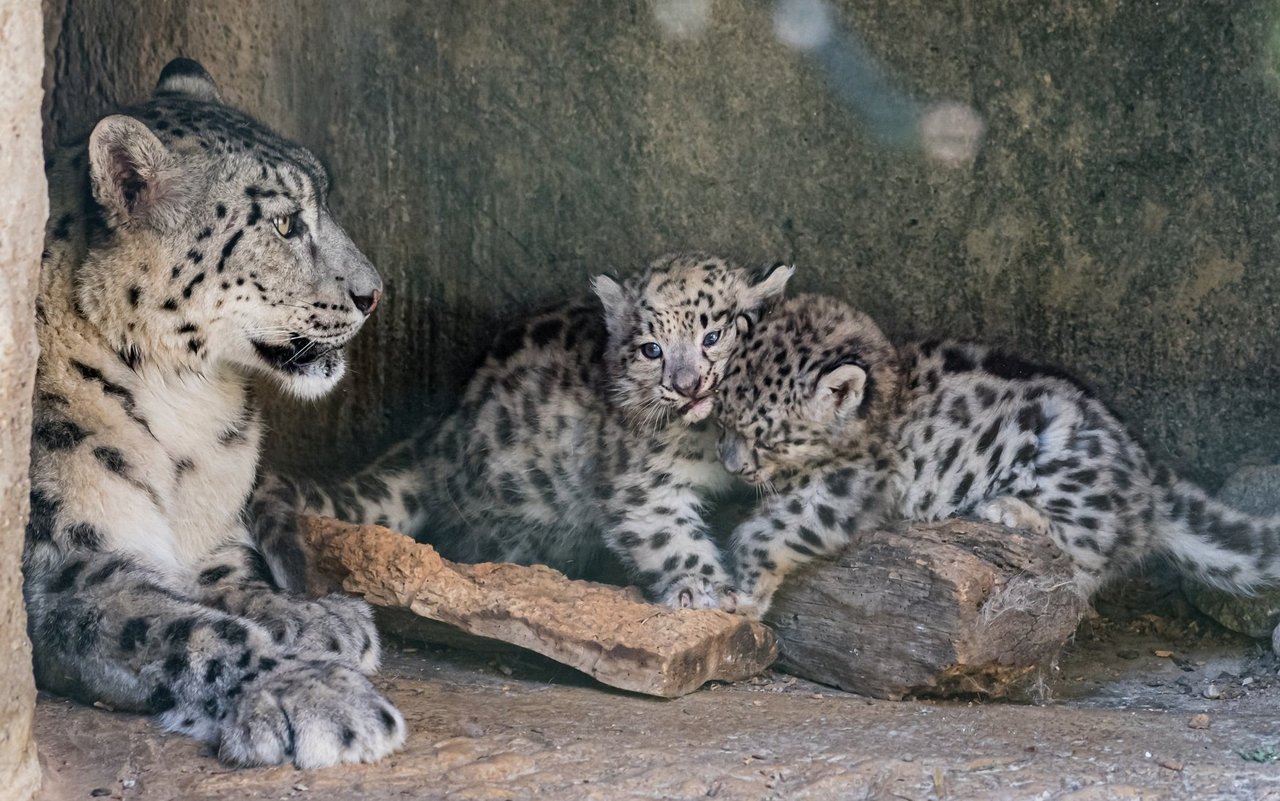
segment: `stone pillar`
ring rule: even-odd
[[[32,731],[35,690],[21,589],[21,554],[28,507],[28,469],[33,383],[37,352],[34,325],[34,305],[47,209],[47,193],[42,163],[41,104],[42,97],[43,39],[41,6],[38,0],[0,0],[0,109],[0,237],[0,789],[2,797],[23,801],[32,798],[39,787],[40,777]]]

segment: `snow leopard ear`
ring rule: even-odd
[[[200,63],[191,59],[179,57],[172,60],[163,69],[153,92],[153,96],[176,95],[203,102],[222,102],[215,81]]]
[[[764,270],[752,278],[747,290],[746,298],[748,307],[754,309],[764,308],[780,298],[784,293],[787,283],[796,271],[794,266],[779,262]]]
[[[745,336],[762,318],[766,312],[783,295],[787,283],[794,274],[795,267],[778,262],[752,277],[744,292],[740,311],[735,320],[739,334]]]
[[[844,363],[835,367],[820,378],[814,397],[811,399],[813,416],[819,421],[827,422],[843,418],[860,407],[867,387],[868,373],[862,365],[853,363]]]
[[[604,319],[609,333],[616,333],[618,326],[626,312],[628,305],[625,288],[615,280],[604,275],[596,275],[591,282],[592,290],[601,301],[604,311]]]
[[[173,157],[151,130],[139,120],[123,115],[111,115],[99,121],[89,137],[88,150],[93,196],[106,212],[114,226],[139,223],[162,229],[172,226],[182,218],[184,207],[179,170]]]

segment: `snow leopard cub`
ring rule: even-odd
[[[292,513],[303,511],[395,527],[437,547],[445,557],[464,562],[493,561],[547,564],[575,577],[587,575],[613,552],[655,599],[674,606],[719,606],[728,581],[716,544],[708,537],[701,513],[705,498],[732,482],[716,456],[716,433],[709,421],[721,377],[739,350],[741,337],[782,293],[794,268],[779,265],[758,276],[718,258],[696,253],[665,256],[622,285],[602,275],[594,280],[595,301],[571,304],[537,316],[501,335],[467,388],[459,410],[442,420],[434,420],[355,478],[330,488],[271,476],[263,484],[254,505],[269,559],[284,563],[291,551]],[[299,574],[298,568],[282,565],[278,572]]]
[[[763,614],[783,577],[798,565],[842,548],[858,533],[899,520],[930,521],[964,514],[1047,535],[1071,558],[1081,593],[1088,593],[1153,551],[1164,551],[1184,570],[1221,586],[1245,588],[1280,579],[1280,519],[1255,519],[1212,500],[1200,489],[1155,466],[1101,401],[1064,373],[982,345],[949,341],[924,342],[896,350],[869,317],[832,298],[800,295],[784,304],[752,332],[745,355],[729,369],[722,392],[720,453],[726,468],[753,483],[777,488],[758,514],[736,529],[731,547],[743,612]]]

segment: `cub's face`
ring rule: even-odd
[[[898,364],[895,350],[870,318],[831,298],[807,294],[785,302],[754,329],[744,347],[744,355],[729,368],[723,388],[719,418],[721,424],[720,457],[726,468],[750,483],[763,485],[799,474],[841,457],[857,446],[890,411],[898,381]]]
[[[726,370],[740,350],[740,339],[782,293],[795,268],[778,265],[759,277],[718,258],[701,254],[667,255],[651,263],[644,273],[621,284],[599,275],[592,284],[603,305],[608,338],[605,358],[617,403],[641,420],[658,424],[674,417],[691,424],[709,417]]]
[[[328,177],[317,159],[306,149],[282,139],[252,119],[222,104],[208,75],[196,63],[179,59],[164,70],[153,99],[125,114],[104,118],[93,131],[88,148],[92,188],[101,223],[89,246],[103,258],[90,258],[86,278],[79,287],[80,305],[116,322],[110,329],[126,331],[124,345],[151,357],[179,360],[196,369],[209,363],[226,362],[273,376],[290,393],[313,398],[330,390],[343,374],[346,365],[341,348],[355,335],[381,298],[382,286],[376,271],[328,212]]]

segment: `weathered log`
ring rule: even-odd
[[[766,618],[780,638],[780,668],[807,679],[872,696],[894,699],[910,696],[976,695],[1013,698],[1022,697],[1076,629],[1088,605],[1075,591],[1067,558],[1045,538],[988,524],[951,520],[902,530],[869,533],[832,561],[820,563],[785,582]]]
[[[715,610],[676,610],[642,602],[622,588],[569,579],[548,567],[505,564],[458,564],[442,559],[433,548],[378,526],[354,526],[330,519],[303,517],[300,522],[312,552],[310,561],[318,571],[312,589],[325,589],[325,577],[388,613],[379,618],[410,636],[438,641],[439,629],[413,623],[402,629],[404,610],[473,635],[518,645],[575,668],[612,687],[663,697],[683,696],[711,680],[746,680],[769,666],[777,656],[776,638],[766,626]],[[459,639],[450,635],[445,641],[456,645]]]

